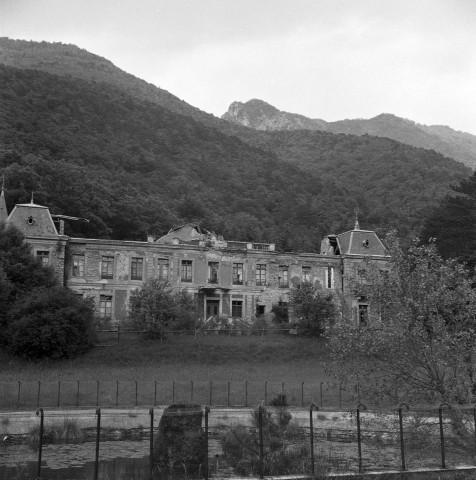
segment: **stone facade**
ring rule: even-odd
[[[172,287],[184,289],[197,297],[205,318],[219,314],[236,317],[248,318],[270,312],[274,305],[287,306],[289,289],[303,281],[312,282],[316,287],[342,293],[352,302],[357,320],[365,307],[365,299],[355,297],[350,286],[351,281],[358,278],[357,266],[368,257],[386,264],[385,249],[374,232],[361,230],[356,226],[354,230],[338,235],[329,235],[322,241],[321,253],[279,253],[273,244],[228,241],[195,225],[186,225],[169,231],[167,235],[156,240],[150,236],[145,242],[74,238],[59,234],[48,208],[31,203],[16,206],[6,220],[20,229],[33,247],[33,253],[54,267],[64,284],[79,294],[93,298],[99,315],[120,323],[126,320],[131,292],[150,278],[161,278],[168,281]]]

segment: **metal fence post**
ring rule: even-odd
[[[118,406],[118,402],[119,390],[119,381],[116,381],[116,406]]]
[[[77,383],[77,387],[76,404],[77,408],[79,407],[79,403],[80,387],[80,382],[78,378]]]
[[[249,406],[248,405],[248,381],[245,381],[245,407]]]
[[[42,450],[43,441],[44,419],[44,413],[43,408],[40,408],[36,413],[37,416],[40,415],[40,421],[39,442],[38,458],[37,473],[37,479],[40,480],[41,478],[41,472]]]
[[[96,444],[95,460],[94,471],[94,480],[98,480],[99,466],[99,456],[100,434],[101,412],[101,408],[97,408],[96,412],[97,418]]]
[[[192,380],[191,382],[191,403],[193,403],[194,399],[194,385]]]
[[[475,454],[476,452],[476,407],[474,408],[473,409],[474,426],[475,443]]]
[[[258,412],[259,442],[259,456],[260,474],[260,478],[264,478],[264,457],[263,434],[263,407],[262,403],[261,403],[258,408]]]
[[[227,405],[229,408],[230,404],[230,381],[228,381],[227,388]]]
[[[286,382],[282,381],[282,385],[281,392],[283,395],[285,392],[285,383]]]
[[[401,457],[401,461],[402,469],[404,472],[406,468],[405,463],[404,439],[403,424],[402,406],[403,407],[405,407],[407,411],[408,409],[409,411],[409,406],[405,403],[400,403],[398,410],[399,420],[400,435]]]
[[[172,402],[174,405],[175,401],[175,381],[173,381],[172,384]]]
[[[209,413],[210,409],[207,405],[205,408],[205,436],[206,446],[205,467],[205,480],[209,480],[209,459],[208,461],[209,453]]]
[[[21,389],[21,381],[18,381],[18,387],[17,404],[17,409],[18,409],[20,405]]]
[[[61,381],[58,381],[58,385],[57,400],[57,407],[60,407],[60,399],[61,385]]]
[[[38,385],[37,400],[37,408],[39,407],[40,401],[41,382],[42,381],[38,381]]]
[[[311,403],[310,408],[310,442],[311,464],[311,471],[314,476],[315,470],[315,461],[314,442],[314,432],[313,419],[313,415],[312,417],[313,410],[319,410],[319,407],[313,403]]]
[[[320,382],[320,405],[322,408],[323,404],[323,382]]]
[[[268,404],[267,397],[267,381],[265,381],[265,400],[264,405],[267,405]]]
[[[98,408],[99,404],[99,380],[97,380],[96,398],[96,405]]]
[[[136,379],[135,381],[135,404],[136,408],[138,404],[138,384]]]
[[[302,382],[301,385],[301,405],[303,408],[304,404],[304,382]]]
[[[439,416],[440,440],[441,444],[441,453],[442,465],[442,469],[446,469],[445,460],[445,449],[444,440],[443,421],[442,410],[443,406],[447,406],[449,407],[451,406],[447,403],[445,402],[441,404],[440,405],[438,410]]]
[[[150,479],[152,480],[153,476],[153,471],[154,461],[153,454],[154,442],[153,438],[154,418],[154,410],[152,407],[149,411],[150,419],[150,451],[149,455],[150,473]]]
[[[158,405],[157,404],[157,382],[155,379],[154,384],[154,406]]]
[[[359,468],[359,473],[363,473],[362,462],[362,453],[361,438],[361,434],[360,413],[360,408],[364,409],[362,410],[367,410],[367,407],[361,403],[360,402],[357,406],[357,426],[358,446]]]
[[[212,399],[213,385],[212,381],[210,381],[209,388],[209,405],[212,405]]]
[[[340,383],[339,386],[339,408],[342,409],[342,387]]]

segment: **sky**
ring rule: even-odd
[[[0,35],[12,38],[73,44],[112,61],[118,67],[170,92],[192,105],[220,117],[234,100],[244,102],[258,97],[281,110],[330,121],[352,118],[370,118],[383,113],[390,113],[428,125],[441,124],[476,135],[476,0],[0,0]]]

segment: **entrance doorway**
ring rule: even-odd
[[[208,319],[211,316],[215,316],[219,314],[219,309],[220,301],[218,300],[207,300],[206,303],[206,315]]]

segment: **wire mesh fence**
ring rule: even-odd
[[[441,405],[435,408],[409,409],[403,403],[398,410],[371,410],[360,404],[349,410],[323,409],[313,404],[304,409],[279,405],[284,396],[272,398],[273,406],[264,406],[264,402],[253,408],[209,408],[191,402],[150,409],[90,409],[46,410],[0,413],[1,454],[0,459],[0,479],[18,480],[41,479],[80,479],[111,480],[117,478],[132,480],[168,479],[172,480],[244,477],[257,478],[288,475],[318,475],[450,468],[476,465],[475,409]]]

